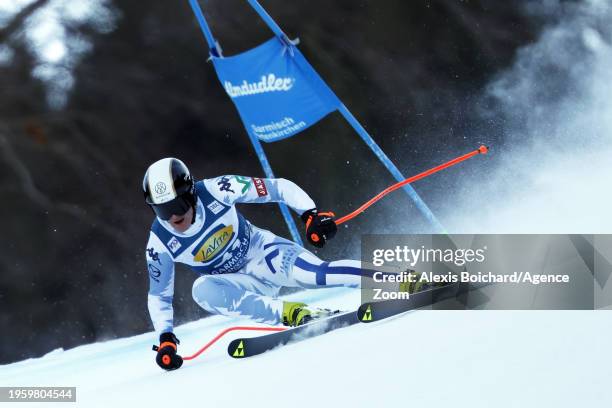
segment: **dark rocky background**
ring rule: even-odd
[[[187,1],[149,0],[115,0],[107,3],[115,23],[103,29],[91,24],[67,24],[67,32],[91,43],[91,50],[70,66],[74,81],[63,104],[49,104],[50,84],[31,75],[38,62],[27,45],[27,20],[59,0],[37,0],[0,26],[0,42],[13,53],[10,62],[0,66],[0,182],[3,235],[0,257],[0,327],[3,339],[0,348],[0,364],[41,355],[53,349],[136,334],[152,329],[146,308],[148,280],[143,254],[152,214],[144,205],[140,188],[143,173],[150,162],[169,155],[183,158],[198,179],[223,174],[263,175],[234,107],[217,80],[212,66],[206,62],[208,50]],[[291,37],[301,37],[301,50],[407,177],[482,144],[503,144],[503,118],[482,117],[482,88],[512,62],[518,48],[535,40],[547,17],[526,10],[527,2],[437,0],[305,1],[263,0],[262,4]],[[299,136],[265,147],[277,176],[297,181],[322,206],[343,215],[394,181],[337,113]],[[428,227],[405,195],[398,193],[355,221],[318,255],[328,259],[359,256],[359,236],[363,233],[428,231]],[[226,56],[243,51],[272,36],[244,0],[209,0],[201,3]],[[174,323],[186,322],[204,315],[190,298],[193,273],[178,267]],[[257,225],[288,236],[280,212],[272,205],[242,207],[243,212]],[[455,174],[445,174],[414,186],[435,211],[452,186]]]

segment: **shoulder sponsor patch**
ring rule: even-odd
[[[207,205],[207,207],[212,213],[216,215],[224,209],[222,208],[224,208],[222,204],[215,200],[213,201]]]
[[[152,261],[156,261],[160,266],[161,264],[161,262],[159,256],[159,252],[155,251],[155,250],[152,246],[151,248],[147,248],[147,255]]]
[[[219,191],[224,192],[234,193],[231,182],[229,178],[225,176],[221,177],[217,179],[217,184],[219,188]]]
[[[180,249],[182,245],[181,244],[177,238],[173,236],[168,242],[167,245],[170,250],[174,253],[179,249]]]
[[[257,193],[259,197],[267,196],[268,195],[267,188],[266,188],[264,180],[260,178],[252,178],[254,186],[255,186]]]
[[[242,185],[241,193],[243,194],[248,191],[251,185],[251,180],[249,180],[249,178],[239,176],[235,176],[236,181]]]

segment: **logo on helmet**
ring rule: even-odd
[[[166,188],[167,188],[165,183],[160,181],[161,182],[156,183],[155,187],[155,192],[160,195],[166,192]]]

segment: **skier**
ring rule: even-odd
[[[262,323],[298,326],[323,315],[325,311],[309,307],[304,303],[284,301],[276,298],[281,287],[319,288],[341,286],[359,288],[362,275],[371,277],[373,271],[361,270],[359,261],[349,260],[325,262],[301,246],[251,224],[236,210],[235,203],[256,203],[283,202],[299,214],[306,227],[306,237],[309,243],[320,248],[337,233],[333,213],[319,210],[311,198],[294,183],[285,179],[268,179],[227,175],[195,182],[185,164],[177,158],[165,158],[151,164],[142,180],[145,199],[156,215],[150,231],[146,252],[150,282],[148,309],[160,341],[156,360],[160,367],[169,370],[180,368],[183,359],[176,352],[179,341],[173,333],[173,317],[174,267],[175,262],[186,264],[200,275],[193,284],[192,297],[207,312],[229,316],[245,316]]]

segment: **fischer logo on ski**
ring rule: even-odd
[[[240,342],[232,355],[232,357],[237,358],[245,357],[245,352],[244,343],[245,342],[241,341]]]
[[[364,313],[360,315],[360,321],[365,322],[366,322],[372,321],[372,314],[371,305],[368,305],[367,308]]]
[[[268,351],[291,342],[296,342],[327,333],[331,331],[359,323],[355,310],[349,312],[340,312],[324,318],[318,319],[304,325],[260,336],[234,339],[230,343],[227,350],[229,355],[234,358],[245,358],[261,354]]]

